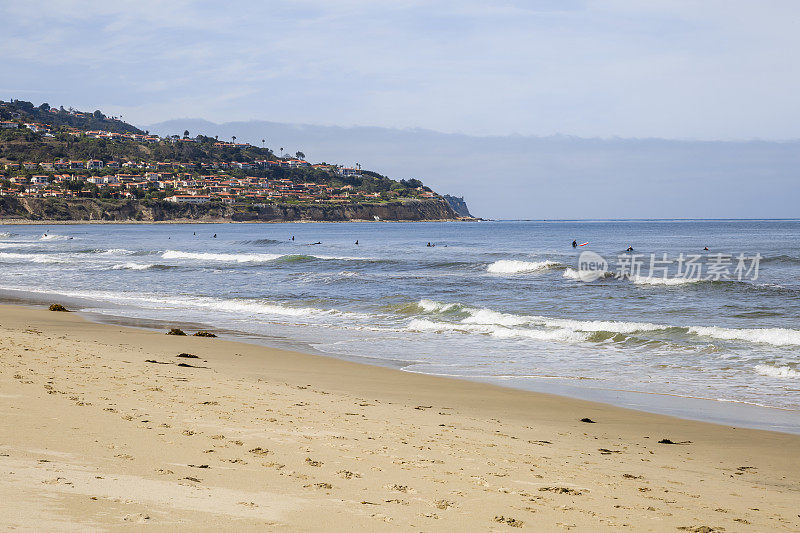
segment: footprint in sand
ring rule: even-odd
[[[405,493],[416,493],[416,490],[412,489],[405,485],[393,484],[389,484],[391,485],[387,485],[384,487],[390,490]]]
[[[123,516],[122,520],[126,522],[141,523],[148,523],[150,519],[150,516],[142,513],[138,513],[134,514],[130,514]]]
[[[434,502],[434,506],[438,509],[442,510],[446,510],[450,507],[454,507],[455,503],[451,501],[442,499],[443,500],[437,500]]]
[[[267,449],[259,447],[255,447],[257,448],[250,449],[249,452],[250,453],[257,455],[269,455],[271,452]]]
[[[499,516],[495,516],[494,519],[495,522],[502,523],[512,527],[520,528],[524,526],[524,522],[520,520],[511,517]]]
[[[578,495],[582,495],[584,493],[580,490],[574,489],[566,487],[559,487],[555,486],[553,487],[540,487],[539,490],[541,492],[552,492],[556,494]]]

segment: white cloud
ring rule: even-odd
[[[794,104],[800,81],[796,67],[800,46],[800,36],[794,29],[800,15],[800,4],[784,1],[751,2],[711,0],[702,3],[664,0],[511,1],[486,3],[472,0],[431,2],[415,1],[374,2],[365,0],[277,2],[133,1],[113,2],[52,0],[48,2],[19,2],[0,5],[0,18],[15,21],[0,38],[0,61],[18,76],[6,85],[25,88],[9,96],[39,100],[40,91],[50,91],[50,103],[128,111],[126,116],[143,124],[177,116],[197,116],[215,120],[259,119],[324,124],[369,124],[479,133],[569,134],[711,138],[800,138],[800,112]]]

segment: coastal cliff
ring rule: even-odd
[[[264,204],[237,204],[229,205],[213,202],[202,204],[179,204],[163,201],[109,200],[91,198],[83,199],[28,198],[0,197],[0,223],[5,220],[40,222],[51,221],[102,222],[106,221],[121,222],[222,222],[226,221],[245,222],[324,221],[374,220],[377,216],[380,220],[396,221],[453,220],[459,217],[443,199],[416,199],[387,202],[342,204],[324,203],[299,205],[286,203]]]
[[[472,214],[470,213],[466,203],[463,197],[458,197],[445,194],[441,196],[448,204],[459,216],[467,218],[474,218]]]

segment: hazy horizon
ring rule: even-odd
[[[233,122],[220,124],[200,119],[179,119],[146,126],[160,135],[179,134],[188,129],[191,135],[202,134],[228,139],[235,134],[238,141],[261,146],[261,140],[278,155],[302,151],[310,161],[353,165],[357,163],[396,179],[419,178],[439,193],[464,196],[474,216],[502,219],[797,218],[800,214],[795,199],[800,197],[800,180],[796,180],[800,166],[800,141],[747,141],[685,141],[661,139],[592,139],[564,136],[504,136],[480,137],[421,130],[368,127],[341,127],[286,124],[264,121]]]

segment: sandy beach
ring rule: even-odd
[[[330,531],[360,530],[467,531],[512,531],[518,528],[540,531],[800,531],[800,436],[693,422],[572,399],[415,374],[323,357],[210,338],[167,336],[162,332],[91,323],[77,314],[0,305],[0,402],[4,415],[0,424],[0,524],[4,529],[78,531],[147,526],[151,529]]]

